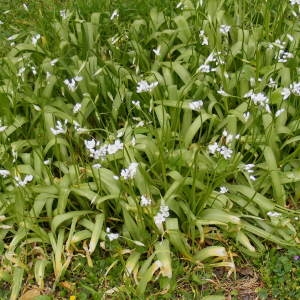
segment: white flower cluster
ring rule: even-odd
[[[300,7],[300,0],[290,0],[290,4],[293,5],[299,5]]]
[[[281,94],[283,96],[283,100],[286,100],[291,94],[292,93],[297,96],[300,96],[300,82],[295,82],[291,84],[289,88],[283,88]]]
[[[169,207],[166,205],[161,205],[160,208],[159,212],[154,216],[154,221],[157,226],[160,226],[164,221],[165,223],[166,218],[169,217]]]
[[[220,27],[219,32],[220,30],[220,33],[225,35],[226,34],[230,31],[231,27],[231,26],[224,24],[223,23]]]
[[[223,130],[222,136],[225,138],[225,142],[226,144],[230,144],[233,140],[241,138],[240,137],[240,135],[239,134],[235,135],[228,133],[228,131],[227,130]]]
[[[292,53],[285,51],[281,49],[280,49],[277,55],[276,54],[276,58],[278,62],[282,62],[284,63],[288,61],[288,59],[292,58],[294,57]]]
[[[145,196],[147,195],[142,195],[141,198],[140,205],[143,206],[147,206],[151,205],[152,200],[150,199],[152,198]]]
[[[224,186],[221,186],[219,192],[220,194],[224,194],[228,192],[228,188]]]
[[[66,79],[65,78],[64,83],[68,88],[68,89],[72,92],[76,91],[77,87],[77,82],[79,82],[83,80],[83,77],[79,76],[75,76],[75,77],[70,79]]]
[[[199,35],[199,37],[202,41],[201,45],[208,45],[208,38],[205,34],[204,30],[200,30]]]
[[[56,123],[56,124],[55,128],[50,128],[51,132],[55,135],[61,134],[65,134],[67,131],[67,126],[66,126],[68,122],[68,120],[65,120],[63,125],[62,122],[58,120]]]
[[[206,73],[215,72],[218,65],[221,65],[225,63],[223,59],[220,57],[221,53],[222,52],[212,52],[207,58],[204,63],[198,69],[199,72]]]
[[[245,164],[243,167],[243,168],[249,175],[250,180],[255,181],[256,179],[257,178],[253,175],[254,171],[253,169],[255,166],[255,164]]]
[[[19,186],[23,187],[24,186],[29,182],[33,180],[33,176],[31,175],[26,175],[23,181],[20,176],[15,176],[14,178],[16,181],[16,186]]]
[[[119,139],[115,140],[116,141],[112,144],[107,145],[107,144],[100,146],[100,142],[95,140],[96,139],[92,139],[90,140],[85,140],[84,143],[86,148],[89,152],[91,157],[96,160],[102,158],[100,159],[105,159],[106,155],[109,154],[114,154],[120,150],[122,150],[124,145],[123,144]]]
[[[73,113],[75,114],[79,112],[80,111],[82,106],[81,103],[76,103],[73,108]]]
[[[135,176],[137,172],[138,166],[139,164],[135,162],[133,162],[127,167],[129,168],[125,168],[121,170],[121,172],[120,177],[126,180],[133,179]]]
[[[220,147],[218,144],[218,143],[215,142],[215,143],[208,146],[208,150],[210,154],[220,153],[226,160],[232,157],[232,155],[233,151],[229,148],[225,146],[224,145]]]
[[[8,177],[10,174],[11,173],[7,170],[3,169],[0,170],[0,175],[4,178]]]
[[[269,101],[268,97],[263,94],[262,92],[258,93],[257,94],[252,91],[254,90],[251,90],[245,94],[244,97],[245,98],[250,98],[255,105],[260,105],[258,106],[263,107],[269,114],[271,111],[269,105]]]
[[[190,102],[189,104],[189,108],[193,110],[199,111],[203,106],[203,102],[202,100],[198,100],[196,101]]]
[[[111,233],[111,231],[109,227],[107,227],[106,230],[106,235],[110,241],[112,241],[118,239],[120,235],[117,233]]]
[[[0,119],[0,132],[4,132],[7,128],[7,126],[3,125],[2,126],[2,122]]]
[[[270,217],[280,217],[281,215],[281,213],[276,212],[272,211],[268,211],[270,212],[267,212],[267,215]]]
[[[31,40],[33,45],[35,45],[33,46],[37,45],[38,40],[42,37],[41,36],[40,34],[37,34],[33,36]]]
[[[151,92],[158,84],[158,82],[157,81],[152,83],[148,83],[147,81],[143,80],[139,82],[138,83],[136,91],[138,93],[147,92]]]

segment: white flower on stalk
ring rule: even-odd
[[[73,113],[75,114],[79,112],[80,111],[82,106],[81,103],[76,103],[73,108]]]
[[[26,68],[25,67],[21,67],[18,71],[17,76],[20,77],[23,75],[26,70]]]
[[[1,170],[0,171],[0,175],[4,178],[8,177],[10,175],[10,171],[3,169]]]
[[[223,24],[220,26],[219,32],[220,30],[220,33],[225,35],[226,34],[230,31],[231,27],[231,26]]]
[[[290,96],[291,92],[289,88],[283,88],[281,92],[282,97],[283,95],[283,100],[285,100]]]
[[[160,207],[160,209],[158,213],[154,216],[154,222],[157,226],[161,226],[162,223],[165,222],[166,218],[169,217],[169,207],[167,205],[163,205],[163,203]]]
[[[20,186],[22,187],[26,185],[27,183],[32,181],[33,180],[33,176],[31,175],[26,175],[23,181],[20,176],[15,176],[14,178],[16,182],[16,186]]]
[[[72,92],[74,92],[77,88],[77,87],[76,83],[82,81],[83,77],[79,76],[75,76],[74,78],[69,79],[65,79],[64,82],[66,86],[67,84],[68,89]]]
[[[136,175],[138,167],[139,164],[135,162],[131,163],[127,168],[121,170],[121,175],[119,176],[126,180],[133,179]]]
[[[278,62],[282,62],[284,63],[288,61],[288,59],[292,58],[295,56],[292,53],[285,51],[281,49],[280,49],[277,55],[276,56]]]
[[[300,0],[290,0],[290,4],[293,5],[299,5],[300,7]]]
[[[142,195],[141,198],[140,205],[143,206],[147,206],[151,205],[152,200],[150,200],[152,199],[146,196],[147,195]]]
[[[24,10],[28,11],[29,10],[27,5],[24,3],[23,2],[23,6]]]
[[[122,150],[124,146],[124,144],[119,140],[121,139],[118,139],[112,144],[107,145],[107,153],[110,154],[114,154],[120,150]]]
[[[275,88],[276,89],[277,88],[277,84],[276,81],[274,81],[272,77],[269,79],[268,87],[271,88]]]
[[[117,9],[115,9],[112,13],[110,17],[110,20],[112,20],[119,17],[119,14]]]
[[[239,134],[235,135],[228,133],[229,132],[225,129],[226,130],[223,130],[222,136],[226,138],[225,143],[227,144],[231,143],[234,139],[239,139],[240,135]]]
[[[232,157],[233,150],[232,152],[232,150],[225,146],[221,146],[221,149],[220,147],[219,152],[226,160]]]
[[[52,66],[54,66],[59,60],[60,59],[56,58],[52,60],[51,59],[50,64]]]
[[[300,82],[296,83],[298,82],[295,82],[290,85],[290,89],[292,93],[298,96],[300,96]]]
[[[255,105],[258,105],[264,108],[268,112],[270,112],[269,101],[268,97],[263,94],[262,92],[256,94],[252,91],[254,90],[251,90],[245,94],[244,97],[246,98],[250,98]]]
[[[255,164],[245,164],[244,166],[244,170],[248,172],[249,174],[254,172],[253,168],[255,167]]]
[[[33,45],[35,46],[40,38],[41,38],[41,35],[39,34],[37,34],[33,36],[31,40]]]
[[[64,10],[60,10],[60,15],[63,20],[67,18],[67,12],[64,8]]]
[[[82,133],[87,131],[87,129],[81,127],[79,123],[77,121],[73,120],[73,122],[74,128],[77,133]]]
[[[158,82],[157,81],[152,83],[148,83],[147,81],[143,80],[139,82],[138,83],[136,92],[138,93],[147,92],[151,92],[158,84]]]
[[[138,100],[134,101],[136,100],[132,100],[132,104],[137,108],[140,109],[141,108],[140,103],[140,101]]]
[[[2,125],[2,121],[0,119],[0,133],[5,131],[6,130],[8,126]]]
[[[107,227],[106,230],[106,235],[110,241],[112,241],[118,239],[120,235],[118,234],[120,233],[111,233],[111,231],[109,227]]]
[[[202,39],[202,41],[201,45],[208,45],[208,39],[204,32],[204,30],[200,30],[199,35],[200,39]]]
[[[274,211],[271,211],[267,212],[267,215],[270,217],[276,217],[276,218],[281,216],[281,213],[279,213]]]
[[[95,164],[93,164],[92,167],[94,169],[99,169],[103,166],[101,164],[97,163]]]
[[[209,66],[211,65],[206,64],[202,64],[198,69],[199,72],[206,73],[210,73],[211,71],[215,71],[215,69],[213,69]]]
[[[189,108],[193,110],[199,111],[203,106],[203,101],[201,100],[196,100],[198,101],[194,101],[190,103],[189,104]]]
[[[179,2],[176,6],[177,9],[180,9],[178,8],[183,9],[184,8],[184,4],[181,2]]]
[[[212,154],[216,154],[214,153],[219,152],[220,149],[218,144],[215,142],[214,144],[210,144],[208,147],[209,153]]]
[[[223,88],[221,88],[216,92],[219,94],[223,96],[223,97],[227,97],[230,96],[228,93],[223,90]]]
[[[65,120],[63,125],[62,122],[58,120],[56,123],[56,127],[54,128],[50,128],[51,132],[55,135],[61,134],[65,134],[67,132],[67,128],[66,126],[68,122],[68,120]]]
[[[244,120],[247,122],[249,120],[250,116],[250,112],[248,111],[244,113],[243,114]]]
[[[228,192],[228,188],[224,186],[221,186],[219,192],[219,193],[224,194]]]
[[[50,158],[46,160],[44,160],[44,164],[46,165],[50,165],[52,161],[52,159]]]
[[[155,49],[153,49],[154,54],[157,56],[161,55],[160,54],[161,47],[159,46]]]
[[[283,108],[278,110],[275,112],[275,117],[278,117],[286,110]]]

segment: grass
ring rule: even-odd
[[[63,298],[75,296],[79,299],[90,298],[163,298],[212,299],[237,298],[255,293],[262,298],[292,299],[289,291],[295,291],[292,278],[297,278],[299,246],[299,103],[300,90],[298,61],[299,57],[299,5],[286,1],[181,1],[84,1],[14,1],[0,4],[1,15],[0,134],[0,271],[1,297],[15,299],[28,291],[41,295],[37,299]],[[271,262],[261,265],[266,256]]]

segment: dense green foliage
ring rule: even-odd
[[[259,257],[269,245],[286,248],[298,248],[300,180],[299,145],[300,136],[299,21],[300,5],[295,1],[181,1],[148,1],[79,1],[63,3],[53,1],[30,1],[27,6],[18,0],[2,5],[0,35],[1,39],[0,76],[0,280],[13,282],[11,299],[17,299],[26,276],[34,276],[38,287],[43,288],[46,274],[53,271],[55,278],[53,288],[61,280],[76,255],[84,255],[88,265],[92,268],[94,251],[100,249],[104,256],[114,256],[114,262],[107,269],[117,268],[131,285],[137,298],[144,295],[149,282],[158,282],[160,290],[174,289],[174,256],[197,267],[226,267],[229,274],[235,272],[234,255]]]

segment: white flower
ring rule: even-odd
[[[27,12],[29,10],[27,5],[24,3],[23,2],[23,7]]]
[[[135,176],[137,171],[138,165],[138,163],[134,162],[132,163],[128,166],[129,167],[121,170],[121,175],[120,175],[123,179],[127,180],[129,179],[133,179]]]
[[[183,9],[184,8],[184,4],[181,2],[179,2],[176,6],[177,10],[179,8]]]
[[[291,84],[290,87],[291,92],[298,96],[300,96],[300,82],[297,83],[295,82]]]
[[[88,130],[86,129],[81,127],[79,123],[77,121],[73,120],[73,122],[74,128],[77,133],[82,133]]]
[[[281,213],[276,212],[272,211],[268,211],[270,212],[267,212],[267,215],[270,217],[280,217],[281,215]]]
[[[220,147],[219,152],[224,158],[224,159],[228,160],[227,159],[231,158],[233,151],[225,146],[221,146],[221,149]]]
[[[300,6],[300,0],[290,0],[291,5],[295,5],[296,4]]]
[[[33,180],[33,176],[31,175],[26,175],[23,181],[20,176],[15,176],[14,178],[16,181],[16,185],[18,186],[22,186],[22,187],[26,185],[29,182]]]
[[[277,84],[276,81],[272,80],[274,79],[272,78],[269,79],[268,87],[273,88],[277,88]]]
[[[110,20],[112,20],[119,17],[119,14],[117,8],[116,11],[115,9],[111,15]]]
[[[283,108],[278,110],[275,112],[275,117],[278,117],[286,110]]]
[[[41,110],[40,106],[33,104],[33,108],[37,111],[41,111]]]
[[[117,140],[115,140],[114,144],[111,144],[107,146],[107,153],[110,154],[114,154],[118,151],[123,149],[124,145],[118,138]]]
[[[248,111],[244,113],[243,112],[243,116],[246,122],[247,122],[250,117],[250,112]]]
[[[50,65],[53,66],[57,63],[59,59],[57,58],[54,59],[50,61]]]
[[[26,68],[25,67],[21,67],[18,71],[17,76],[20,77],[21,77],[26,70]]]
[[[250,180],[255,181],[256,179],[256,177],[252,175],[249,176]]]
[[[136,138],[134,137],[132,137],[130,144],[134,147],[136,144]]]
[[[157,226],[159,226],[164,222],[167,217],[169,217],[169,207],[167,205],[163,205],[163,203],[160,207],[160,209],[158,213],[154,216],[154,221]]]
[[[214,154],[216,153],[214,152],[219,152],[220,149],[217,143],[215,142],[214,144],[210,144],[208,147],[209,153]]]
[[[254,172],[253,169],[255,166],[255,164],[248,164],[244,165],[244,170],[248,172],[249,173],[253,173]]]
[[[106,234],[109,240],[112,241],[118,239],[120,235],[117,233],[111,233],[110,228],[106,228]]]
[[[64,10],[60,10],[60,16],[63,18],[61,19],[66,19],[67,17],[67,12],[64,8]]]
[[[159,46],[155,49],[153,49],[153,51],[157,57],[158,56],[160,55],[160,46]]]
[[[255,105],[258,105],[264,108],[268,112],[270,112],[270,108],[268,104],[269,100],[262,92],[256,94],[251,90],[245,94],[244,97],[246,98],[250,98]]]
[[[151,92],[158,84],[158,82],[157,81],[149,84],[147,81],[143,80],[139,82],[138,83],[138,84],[136,92],[138,93],[147,92]]]
[[[91,150],[97,146],[95,145],[97,145],[100,143],[95,141],[97,140],[93,139],[91,140],[84,140],[85,147],[89,150]]]
[[[67,84],[68,89],[73,92],[75,91],[77,87],[76,85],[76,81],[73,79],[65,79],[64,82],[66,86]]]
[[[219,192],[219,193],[224,194],[228,192],[228,188],[224,187],[226,186],[221,186]]]
[[[55,135],[61,134],[65,134],[67,132],[67,128],[66,126],[68,122],[68,120],[64,120],[64,126],[61,121],[57,121],[56,123],[56,127],[54,128],[50,128],[51,132]]]
[[[0,20],[0,25],[3,25],[4,23],[4,22]]]
[[[11,173],[7,170],[4,169],[0,170],[0,175],[4,178],[8,177],[10,174]]]
[[[287,60],[294,57],[292,53],[285,51],[281,49],[280,49],[276,57],[279,63],[280,62],[287,62]]]
[[[222,26],[221,24],[219,31],[220,29],[220,33],[225,34],[226,34],[230,31],[231,27],[231,26],[223,24]]]
[[[82,106],[81,103],[76,103],[73,108],[73,113],[75,114],[79,112]]]
[[[209,67],[211,66],[207,64],[203,64],[198,68],[198,72],[199,71],[203,73],[208,73],[212,71],[211,67]]]
[[[204,32],[204,30],[200,30],[199,35],[199,36],[202,40],[201,46],[202,45],[208,45],[208,39]]]
[[[294,37],[292,35],[288,34],[287,33],[287,37],[291,42],[294,41]],[[300,2],[300,1],[299,0],[299,2]]]
[[[132,100],[132,104],[137,108],[140,109],[141,108],[140,103],[140,101],[138,100],[134,101],[136,100]]]
[[[46,165],[50,165],[52,161],[52,159],[50,158],[46,160],[44,160],[44,164]]]
[[[189,104],[189,108],[193,110],[197,110],[197,111],[201,109],[203,105],[203,101],[201,100],[196,100],[198,101],[194,101],[190,103]]]
[[[141,121],[138,122],[135,127],[137,128],[140,127],[144,127],[145,123],[145,122],[141,120]]]
[[[39,34],[35,34],[37,35],[33,36],[31,40],[33,45],[35,46],[40,38],[41,38],[41,35]]]
[[[102,167],[101,164],[97,163],[95,164],[94,165],[93,163],[92,168],[96,169],[100,169]]]
[[[217,93],[225,97],[231,96],[228,94],[228,93],[223,90],[223,88],[221,88],[221,89],[217,91]]]
[[[150,200],[152,199],[146,196],[147,195],[142,195],[141,198],[140,205],[143,206],[147,206],[151,205],[152,200]]]
[[[6,130],[8,126],[6,126],[2,125],[2,121],[0,119],[0,132],[4,132]]]

